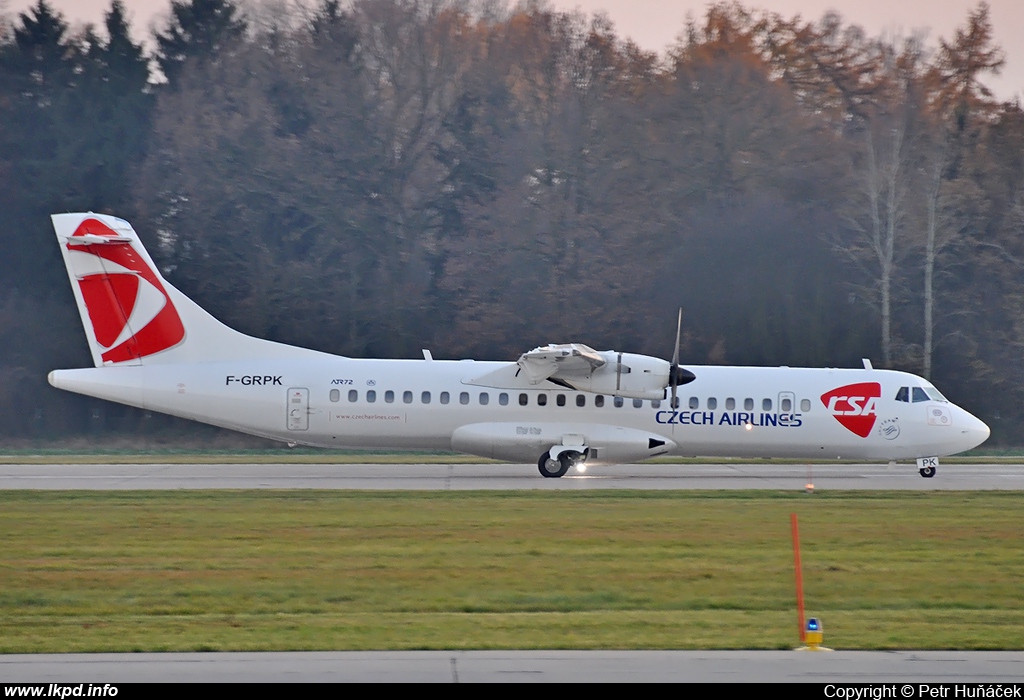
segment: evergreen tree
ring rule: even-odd
[[[170,85],[176,86],[180,79],[183,67],[189,60],[210,61],[229,45],[242,39],[246,30],[246,22],[238,16],[238,6],[231,0],[172,0],[171,5],[172,16],[165,30],[155,34],[157,45],[156,58],[160,68]]]
[[[54,92],[67,85],[73,74],[73,51],[67,35],[68,25],[61,15],[54,10],[46,0],[38,0],[37,4],[25,12],[19,14],[20,24],[14,27],[14,43],[4,51],[2,67],[5,75],[17,81],[24,97],[34,99],[38,103],[46,101]]]
[[[105,17],[107,38],[103,42],[90,28],[83,40],[83,55],[80,84],[74,95],[75,108],[69,116],[79,127],[77,166],[83,180],[82,191],[88,193],[87,206],[94,209],[115,211],[124,216],[130,215],[126,208],[130,200],[129,170],[140,162],[144,154],[153,99],[149,85],[149,66],[141,44],[132,41],[122,0],[114,0]]]
[[[61,94],[68,88],[74,78],[77,52],[67,36],[67,22],[44,0],[39,0],[37,4],[19,16],[19,22],[14,28],[13,41],[0,49],[0,91],[4,96],[0,109],[5,127],[0,133],[0,158],[45,158],[52,155],[55,147],[49,128]]]
[[[49,225],[48,214],[74,206],[74,164],[68,160],[78,131],[63,129],[70,106],[70,95],[80,77],[81,44],[69,35],[66,20],[45,0],[40,0],[27,11],[19,14],[8,41],[0,46],[0,212],[0,245],[5,251],[0,263],[0,364],[0,433],[27,435],[33,425],[47,423],[46,415],[77,420],[67,407],[86,403],[67,400],[45,386],[46,371],[64,361],[77,362],[86,357],[81,341],[70,334],[78,330],[65,310],[74,299],[61,288],[66,281],[59,252]],[[29,397],[40,412],[38,421],[22,409]]]
[[[113,0],[110,8],[105,17],[105,25],[108,37],[106,45],[102,47],[97,56],[105,69],[105,78],[114,89],[122,93],[140,94],[146,91],[149,80],[149,62],[144,54],[142,44],[133,42],[130,35],[123,0]]]
[[[44,0],[21,14],[13,30],[13,40],[0,48],[0,151],[0,178],[9,180],[0,182],[0,188],[4,193],[4,216],[0,225],[0,237],[14,236],[16,227],[48,204],[59,177],[53,167],[58,157],[59,144],[56,126],[61,120],[60,114],[66,107],[66,96],[75,82],[80,52],[68,35],[66,21]],[[17,246],[0,264],[0,281],[18,280],[27,270],[19,263],[17,251],[24,246]],[[5,263],[14,266],[10,275],[3,274]]]

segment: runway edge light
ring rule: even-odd
[[[804,633],[804,639],[805,645],[797,650],[806,651],[832,651],[832,649],[822,646],[823,638],[823,626],[818,618],[811,617],[807,621]]]

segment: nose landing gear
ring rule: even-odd
[[[917,465],[919,468],[920,475],[925,478],[931,478],[935,476],[939,462],[938,457],[924,457],[917,459]]]

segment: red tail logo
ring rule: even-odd
[[[100,356],[104,362],[121,362],[154,354],[177,345],[184,337],[184,328],[179,316],[157,275],[128,243],[92,244],[76,244],[70,239],[66,247],[75,253],[88,255],[95,259],[80,267],[88,271],[79,277],[79,284],[98,343],[105,349]],[[78,227],[72,237],[89,235],[107,237],[118,237],[117,233],[96,219],[86,219]]]
[[[881,385],[877,382],[865,382],[840,387],[821,395],[821,401],[838,422],[855,434],[861,437],[868,437],[875,423],[877,417],[876,412],[877,401],[881,396]]]

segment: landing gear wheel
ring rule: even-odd
[[[571,461],[567,455],[563,453],[558,459],[551,459],[549,453],[545,452],[540,458],[538,462],[538,467],[540,474],[546,478],[557,478],[561,477],[568,471]]]
[[[936,473],[936,468],[931,466],[927,467],[924,467],[919,470],[920,475],[925,478],[932,478]]]

